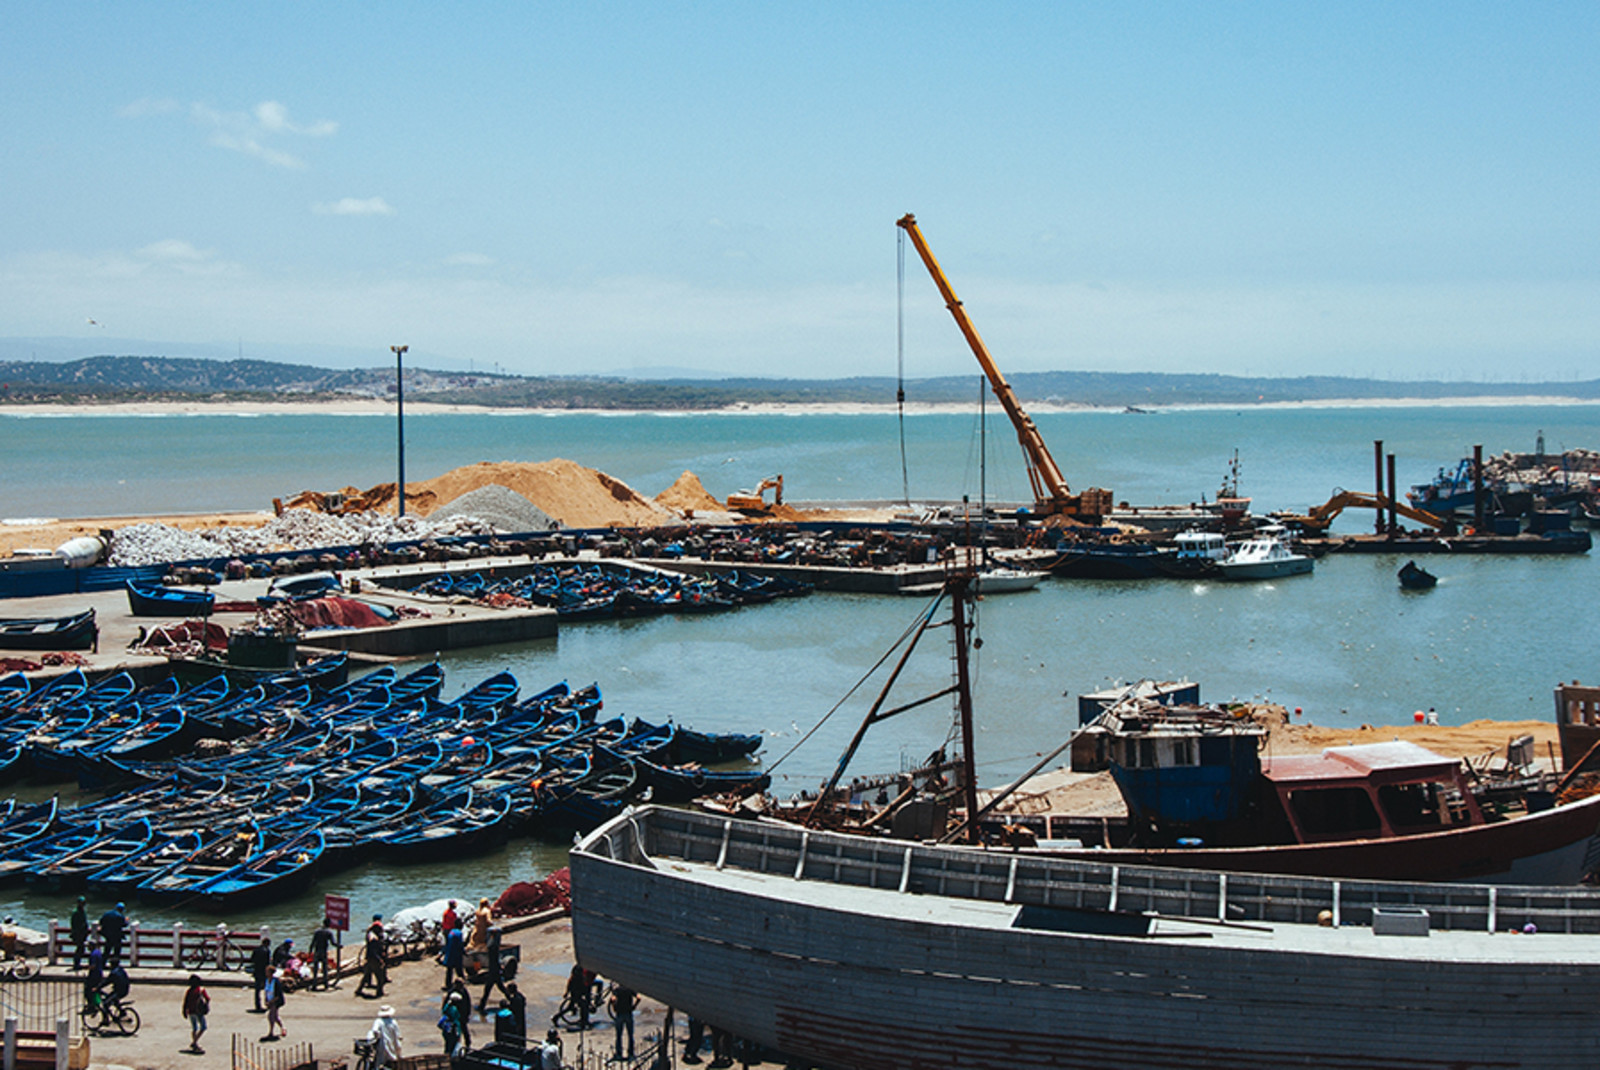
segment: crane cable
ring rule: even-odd
[[[897,397],[900,455],[902,469],[903,497],[905,505],[909,507],[909,486],[904,416],[905,391],[904,383],[904,307],[905,251],[905,230],[897,227]]]

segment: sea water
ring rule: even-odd
[[[1427,558],[1441,583],[1426,593],[1399,589],[1395,555],[1329,555],[1309,575],[1262,583],[1050,580],[1034,591],[979,602],[974,677],[979,780],[990,786],[1017,776],[1076,727],[1076,694],[1143,677],[1196,679],[1206,700],[1265,698],[1299,710],[1299,721],[1339,727],[1395,725],[1432,706],[1447,725],[1483,718],[1550,719],[1556,682],[1593,677],[1597,572],[1592,556]],[[444,653],[448,697],[504,668],[516,673],[526,694],[560,680],[601,685],[606,715],[668,720],[710,731],[760,731],[777,794],[815,788],[829,773],[883,683],[869,672],[928,607],[917,598],[824,593],[723,614],[565,624],[557,639]],[[977,419],[960,413],[908,417],[904,469],[894,415],[417,415],[406,419],[408,477],[420,480],[472,461],[566,458],[609,472],[649,495],[693,469],[718,496],[782,471],[789,500],[862,500],[977,498],[982,475],[993,498],[1026,499],[1027,487],[1014,437],[990,419],[988,462],[980,472]],[[1401,483],[1423,481],[1482,443],[1487,453],[1530,450],[1541,429],[1549,450],[1600,444],[1600,406],[1272,410],[1043,414],[1038,422],[1073,487],[1106,486],[1137,504],[1213,497],[1234,448],[1256,509],[1303,508],[1326,499],[1335,487],[1370,488],[1374,438],[1398,454]],[[107,515],[260,508],[274,496],[392,479],[394,421],[370,416],[0,417],[0,515]],[[538,878],[563,863],[564,845],[519,841],[497,853],[452,864],[405,867],[374,864],[329,876],[310,894],[239,919],[308,933],[325,893],[349,895],[356,918],[444,896],[494,895],[514,880]],[[940,701],[902,714],[870,731],[851,772],[893,771],[919,762],[951,739],[952,709]],[[889,706],[949,685],[951,672],[947,631],[930,631]],[[0,908],[30,922],[67,914],[71,902],[12,888],[0,893]],[[140,909],[150,924],[215,921],[192,909]],[[1371,513],[1349,512],[1335,530],[1369,530]]]

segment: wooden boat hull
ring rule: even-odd
[[[92,608],[83,613],[63,618],[45,618],[33,620],[0,619],[0,649],[21,650],[57,651],[89,649],[95,645],[98,635],[95,612]]]
[[[207,617],[211,614],[215,601],[213,593],[162,587],[129,581],[126,587],[130,610],[135,617]]]
[[[647,807],[608,823],[571,852],[573,942],[579,963],[630,988],[805,1063],[840,1070],[915,1070],[956,1064],[966,1070],[1145,1070],[1283,1070],[1288,1067],[1402,1070],[1565,1070],[1588,1063],[1600,1035],[1592,1004],[1600,973],[1594,954],[1600,893],[1584,889],[1555,901],[1488,889],[1250,877],[1117,867],[861,838]],[[1369,927],[1383,903],[1419,903],[1432,912],[1435,929],[1425,940],[1382,936]],[[1320,909],[1340,916],[1338,928],[1316,925]],[[1504,935],[1534,922],[1540,936]]]
[[[1441,881],[1525,885],[1576,885],[1584,876],[1590,851],[1600,851],[1600,795],[1573,804],[1504,821],[1395,838],[1252,847],[1214,847],[1143,849],[1040,850],[1050,856],[1119,864],[1152,865],[1177,868],[1374,880]]]

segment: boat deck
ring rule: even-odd
[[[1600,960],[1600,934],[1571,934],[1436,930],[1423,937],[1376,935],[1370,925],[1329,926],[1271,922],[1223,923],[1156,915],[1146,937],[1107,934],[1076,934],[1081,938],[1153,940],[1170,939],[1203,940],[1216,947],[1257,949],[1269,946],[1280,951],[1411,961],[1424,960],[1461,965],[1520,962],[1549,965],[1586,965]],[[887,919],[1000,930],[1028,927],[1017,924],[1023,905],[927,895],[804,879],[673,859],[654,859],[656,867],[720,890],[823,909]]]

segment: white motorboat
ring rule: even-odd
[[[1287,529],[1279,525],[1269,525],[1258,530],[1257,534],[1216,564],[1219,575],[1225,580],[1250,580],[1271,579],[1293,575],[1309,573],[1313,570],[1313,561],[1311,557],[1293,552]]]
[[[997,565],[989,565],[976,572],[972,581],[973,589],[980,595],[992,595],[1018,592],[1034,589],[1050,573],[1041,571],[1015,568]]]

